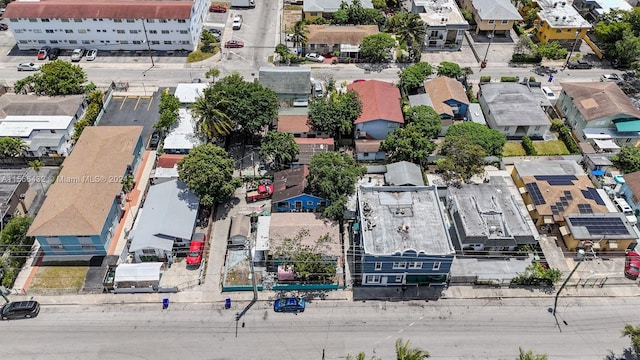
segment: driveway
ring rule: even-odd
[[[157,91],[149,92],[147,96],[134,95],[130,96],[121,95],[113,96],[103,116],[98,125],[101,126],[143,126],[142,137],[144,143],[147,144],[150,137],[154,130],[153,125],[157,122],[158,117],[160,93]]]

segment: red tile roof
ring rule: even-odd
[[[331,138],[294,138],[294,140],[298,145],[307,144],[321,144],[334,146],[334,140]]]
[[[180,160],[186,156],[187,155],[173,154],[162,154],[158,159],[156,167],[161,168],[173,168]]]
[[[347,86],[347,89],[353,89],[359,94],[362,102],[362,113],[358,119],[353,123],[357,124],[375,120],[384,120],[404,124],[404,120],[400,104],[400,91],[394,84],[376,80],[368,80],[361,82],[353,83]]]
[[[188,0],[158,1],[148,0],[117,0],[111,1],[99,0],[95,1],[85,0],[41,0],[39,1],[15,1],[8,4],[3,17],[8,18],[66,18],[79,19],[83,18],[126,19],[190,19],[193,1]]]
[[[309,120],[308,115],[278,115],[278,121],[277,128],[279,132],[300,133],[311,132],[311,128],[309,124]]]

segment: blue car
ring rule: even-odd
[[[290,312],[295,313],[300,312],[304,312],[306,303],[304,299],[298,298],[284,298],[278,299],[274,302],[274,312]]]

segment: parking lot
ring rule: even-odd
[[[114,95],[106,109],[105,113],[98,125],[101,126],[143,126],[142,137],[145,146],[154,130],[153,126],[158,120],[159,103],[160,95],[156,88],[149,88],[144,91],[145,95]]]

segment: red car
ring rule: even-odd
[[[43,47],[38,51],[37,58],[39,60],[45,60],[48,56],[51,49],[50,47],[46,46],[44,47]]]
[[[364,79],[357,79],[353,81],[353,83],[357,83],[367,81]]]
[[[632,280],[636,280],[640,274],[640,254],[634,251],[628,251],[625,255],[625,267],[624,276]]]
[[[240,41],[234,40],[230,40],[225,43],[225,48],[240,48],[244,47],[244,43]]]
[[[186,262],[187,266],[199,266],[202,261],[202,256],[204,248],[205,242],[200,240],[192,240],[190,244],[189,252],[187,253]]]
[[[219,13],[226,13],[227,11],[228,10],[224,7],[217,5],[213,5],[215,6],[210,6],[209,10],[210,12]]]

